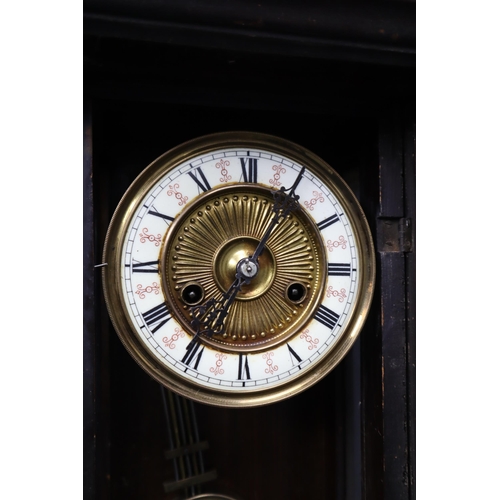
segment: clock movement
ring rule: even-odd
[[[348,352],[361,330],[372,300],[375,276],[374,249],[367,221],[353,193],[333,168],[307,149],[282,138],[251,132],[228,132],[199,137],[168,151],[146,167],[125,193],[111,220],[104,245],[103,288],[108,311],[117,334],[132,357],[154,379],[175,392],[199,402],[222,407],[252,407],[279,401],[305,390],[329,373]]]

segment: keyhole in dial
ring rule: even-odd
[[[289,285],[286,290],[286,296],[290,302],[297,304],[302,302],[306,298],[307,292],[306,286],[298,282],[294,282]]]
[[[190,306],[196,305],[202,301],[204,296],[204,291],[202,286],[197,283],[189,283],[182,289],[181,293],[181,297],[184,303]]]

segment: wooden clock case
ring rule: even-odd
[[[330,375],[302,394],[276,404],[245,410],[224,409],[193,404],[203,455],[206,481],[197,485],[198,491],[216,492],[244,500],[289,499],[411,499],[415,494],[415,5],[411,2],[349,2],[326,6],[321,3],[224,1],[155,2],[86,0],[84,8],[84,499],[186,499],[191,489],[164,486],[175,483],[161,388],[132,361],[112,329],[102,297],[100,271],[93,266],[101,264],[102,244],[111,215],[124,191],[144,167],[170,148],[199,135],[229,130],[257,131],[284,137],[313,151],[336,169],[355,192],[368,218],[377,252],[377,289],[367,323],[352,350]]]

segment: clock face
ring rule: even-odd
[[[153,378],[178,393],[204,403],[223,406],[257,406],[289,397],[317,382],[339,362],[353,344],[365,320],[374,288],[374,253],[368,226],[354,195],[334,170],[308,151],[285,140],[261,134],[239,132],[206,136],[182,145],[158,158],[137,178],[122,199],[111,221],[105,244],[103,277],[106,302],[116,331],[132,356]]]

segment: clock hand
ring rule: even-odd
[[[210,299],[211,303],[209,309],[211,309],[202,323],[207,328],[202,332],[210,336],[216,333],[221,334],[225,332],[224,323],[225,319],[228,313],[229,308],[235,299],[236,295],[241,289],[242,284],[249,281],[245,278],[241,277],[237,275],[236,279],[228,290],[223,295],[220,300]]]
[[[230,307],[234,301],[243,284],[248,284],[251,278],[244,275],[241,269],[247,259],[243,259],[237,266],[236,278],[232,284],[219,300],[212,298],[202,305],[194,306],[190,308],[193,318],[191,322],[196,332],[186,349],[191,349],[192,344],[196,342],[199,336],[203,334],[211,336],[215,334],[223,334],[225,330],[224,322]]]

